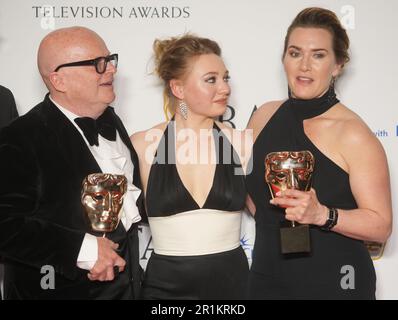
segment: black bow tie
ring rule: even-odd
[[[91,147],[94,145],[99,146],[98,138],[98,134],[99,134],[106,139],[112,141],[116,141],[116,132],[117,132],[115,123],[111,108],[109,106],[100,117],[96,120],[88,117],[84,117],[73,119],[83,132]]]

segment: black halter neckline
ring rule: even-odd
[[[286,102],[292,109],[297,118],[301,120],[312,118],[324,113],[340,101],[337,98],[333,87],[330,87],[328,91],[326,92],[320,97],[307,100],[294,98],[289,94],[289,98]]]

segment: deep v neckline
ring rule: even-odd
[[[214,138],[216,154],[216,164],[212,161],[212,172],[202,172],[209,168],[197,168],[198,172],[197,179],[193,180],[193,191],[195,187],[203,187],[203,182],[201,178],[205,173],[209,179],[211,174],[213,174],[213,180],[208,179],[206,187],[202,190],[208,192],[200,194],[200,198],[203,202],[198,203],[184,183],[176,168],[174,133],[173,123],[169,122],[164,130],[163,135],[157,147],[154,159],[149,172],[148,182],[146,192],[146,198],[147,212],[149,217],[165,217],[185,212],[207,209],[227,211],[238,211],[244,209],[246,194],[244,183],[244,178],[240,175],[235,174],[236,166],[240,166],[240,163],[235,164],[234,159],[238,158],[229,140],[215,122],[213,125],[213,129],[212,133]],[[182,165],[181,168],[188,169],[180,172],[190,174],[189,168],[184,168]]]
[[[219,166],[219,157],[217,148],[217,144],[215,140],[214,131],[212,133],[214,146],[216,154],[216,163],[213,170],[213,179],[204,201],[201,206],[198,201],[194,198],[192,194],[186,186],[180,174],[177,166],[176,153],[176,124],[174,120],[172,125],[173,133],[172,135],[173,139],[173,145],[172,143],[175,161],[174,165],[177,177],[182,187],[186,194],[191,200],[195,207],[195,209],[201,209],[205,208],[207,203],[214,188],[217,173]],[[218,132],[219,129],[214,121],[212,130],[216,130]]]

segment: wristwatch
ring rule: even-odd
[[[335,208],[328,208],[329,212],[328,218],[325,224],[322,226],[320,228],[325,231],[329,231],[337,224],[338,220],[338,210]]]

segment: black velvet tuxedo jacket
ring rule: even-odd
[[[81,186],[83,180],[88,174],[102,172],[80,133],[58,108],[51,101],[47,95],[44,100],[29,112],[0,131],[0,167],[2,171],[0,183],[0,254],[5,260],[5,299],[132,299],[138,297],[143,272],[139,265],[138,229],[135,223],[127,232],[121,222],[115,231],[106,236],[119,244],[120,254],[127,262],[126,269],[114,281],[108,282],[90,281],[87,277],[88,271],[77,268],[76,263],[85,233],[89,232],[80,200]],[[117,124],[120,137],[130,150],[134,166],[133,183],[141,189],[137,156],[126,131],[119,117],[113,112]],[[42,285],[50,275],[49,268],[55,268],[55,289],[43,289]],[[140,213],[144,214],[142,194],[137,202]]]
[[[1,128],[6,125],[13,119],[17,117],[18,115],[15,102],[13,95],[10,90],[0,85],[0,128]]]

